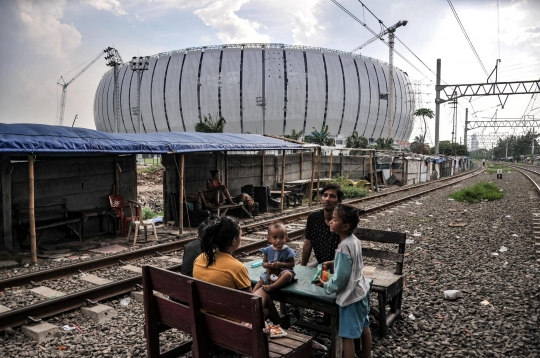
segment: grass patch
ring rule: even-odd
[[[358,198],[366,196],[368,194],[368,190],[364,188],[360,188],[353,186],[351,182],[347,177],[341,176],[337,176],[329,182],[334,183],[340,185],[340,186],[344,193],[344,199]]]
[[[507,173],[513,169],[503,165],[498,164],[496,165],[487,165],[487,167],[486,172],[492,174],[497,173],[498,168],[503,170],[503,173]]]
[[[497,200],[503,198],[504,194],[498,186],[492,183],[481,182],[469,187],[456,192],[449,195],[449,197],[461,202],[476,203],[480,202],[483,200]]]
[[[140,173],[153,173],[163,168],[161,165],[151,165],[153,166],[145,167],[138,167],[137,171]]]

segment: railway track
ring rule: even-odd
[[[142,284],[142,277],[137,272],[137,268],[148,263],[174,271],[179,271],[181,266],[178,262],[174,265],[166,266],[167,262],[159,258],[165,253],[181,251],[186,244],[195,239],[194,235],[186,239],[147,247],[139,250],[109,256],[76,264],[14,277],[0,281],[0,292],[10,288],[28,285],[41,287],[38,282],[55,280],[55,286],[62,286],[64,277],[75,275],[82,277],[88,273],[106,269],[114,271],[114,273],[99,272],[96,276],[109,275],[115,281],[109,282],[73,293],[59,296],[52,299],[45,298],[37,303],[14,309],[0,314],[0,331],[21,325],[30,320],[37,320],[48,317],[80,307],[90,302],[102,300],[121,295],[136,289]],[[347,204],[362,205],[367,214],[372,214],[439,189],[458,183],[481,173],[481,167],[458,175],[395,190],[391,190],[364,198],[349,200]],[[241,253],[252,254],[267,245],[266,237],[254,238],[249,236],[265,230],[269,223],[278,220],[286,222],[294,222],[307,217],[312,211],[319,210],[319,206],[310,210],[305,210],[242,226],[248,235],[239,249]],[[289,231],[289,239],[294,240],[301,238],[304,232],[303,226],[295,224]],[[144,261],[131,265],[126,265],[124,261],[138,261]]]

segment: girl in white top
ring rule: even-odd
[[[341,242],[337,248],[334,261],[325,262],[328,268],[334,267],[334,276],[327,282],[320,280],[318,285],[323,287],[327,294],[336,293],[336,302],[339,307],[339,335],[343,341],[343,353],[345,358],[355,357],[354,340],[361,337],[362,341],[362,355],[366,358],[371,357],[371,333],[369,327],[369,316],[370,282],[365,277],[362,271],[363,265],[360,241],[352,234],[359,222],[358,209],[351,206],[341,204],[334,210],[332,220],[330,224],[330,231],[340,234]]]

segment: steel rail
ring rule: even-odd
[[[7,328],[19,326],[27,322],[29,317],[41,319],[74,309],[85,305],[88,299],[93,301],[97,301],[106,299],[130,292],[135,289],[136,285],[142,285],[142,275],[138,275],[130,278],[117,281],[104,285],[63,296],[6,312],[0,314],[0,332]],[[242,254],[251,254],[268,245],[267,239],[241,246],[238,251]],[[301,229],[290,232],[289,239],[293,240],[302,236],[305,230]],[[175,271],[179,271],[182,265],[178,264],[165,268],[168,270]]]
[[[118,281],[87,290],[45,301],[32,305],[5,312],[0,315],[0,332],[10,327],[15,327],[26,323],[30,317],[39,319],[51,316],[83,306],[87,299],[94,300],[102,300],[117,296],[132,291],[136,285],[142,285],[142,276],[139,275],[131,278]],[[458,181],[453,181],[444,185],[433,188],[382,204],[366,209],[367,213],[374,212],[421,195],[452,185],[460,181],[474,177],[482,173],[481,171],[472,175],[469,173]],[[259,241],[242,246],[238,250],[243,254],[247,254],[255,252],[267,245],[267,240],[264,239]],[[293,231],[289,235],[289,239],[292,240],[302,237],[304,233],[304,229],[298,229]],[[182,264],[168,267],[167,270],[178,271]],[[185,244],[192,240],[182,240],[176,244]],[[151,247],[155,250],[156,246]],[[114,262],[117,264],[118,260]]]
[[[17,287],[25,285],[68,276],[79,273],[109,267],[114,265],[121,261],[130,261],[158,253],[163,253],[180,250],[188,243],[196,238],[195,232],[190,238],[178,241],[151,246],[125,253],[121,253],[78,263],[41,271],[29,274],[16,276],[8,279],[0,280],[0,291],[13,287]],[[442,182],[460,178],[471,174],[480,169],[479,167],[472,171],[427,182],[405,187],[401,189],[377,194],[367,197],[356,199],[348,200],[346,204],[357,204],[366,201],[375,200],[379,198],[398,193],[416,189],[429,185],[435,185]],[[243,226],[244,231],[259,228],[266,228],[270,223],[278,221],[297,220],[302,217],[306,217],[312,212],[320,210],[320,206],[313,209],[261,221]]]

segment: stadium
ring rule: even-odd
[[[304,46],[276,44],[238,44],[189,48],[150,56],[148,69],[142,73],[140,96],[141,132],[194,131],[196,124],[209,114],[215,119],[221,116],[226,120],[225,132],[280,135],[290,134],[292,130],[308,133],[324,124],[328,125],[330,134],[334,136],[347,137],[354,131],[367,138],[387,138],[387,79],[389,72],[387,63],[360,55],[347,52]],[[119,97],[118,132],[139,132],[137,74],[130,69],[129,62],[119,66],[118,79]],[[407,73],[395,68],[393,79],[395,100],[392,136],[395,140],[407,141],[413,128],[414,99]],[[112,69],[102,77],[96,92],[94,104],[94,117],[97,130],[114,133],[116,126],[114,116],[114,75]]]

